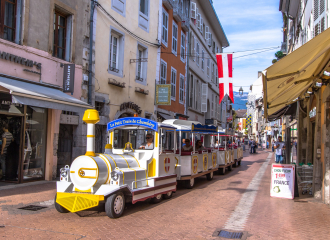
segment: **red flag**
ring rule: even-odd
[[[217,59],[218,68],[219,88],[219,97],[220,95],[219,101],[219,105],[223,99],[223,97],[227,94],[234,104],[233,88],[232,79],[232,60],[233,54],[222,53],[216,55]]]

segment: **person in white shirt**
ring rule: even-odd
[[[276,155],[276,163],[284,164],[283,163],[283,149],[285,149],[285,144],[286,143],[282,142],[282,137],[280,136],[279,135],[278,140],[274,145],[274,149],[276,149],[275,153]]]
[[[185,139],[185,144],[182,148],[182,151],[189,152],[193,151],[193,147],[190,143],[190,139]]]
[[[142,144],[139,148],[139,149],[143,149],[150,150],[154,149],[153,139],[153,135],[149,133],[146,136],[146,142]]]

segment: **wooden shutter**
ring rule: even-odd
[[[191,17],[192,19],[196,19],[196,14],[197,16],[196,11],[197,7],[196,9],[196,3],[191,2]]]
[[[203,24],[203,18],[201,16],[201,18],[200,25],[201,23],[200,29],[200,31],[203,35],[203,26],[204,22]]]
[[[205,37],[206,43],[208,41],[209,37],[209,28],[207,25],[205,28]]]
[[[200,29],[201,21],[201,16],[198,12],[197,17],[197,28]]]
[[[207,100],[208,88],[208,84],[202,84],[202,90],[201,105],[201,112],[207,112]]]

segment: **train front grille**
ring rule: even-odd
[[[66,193],[62,193],[58,192],[56,202],[71,212],[76,212],[88,209],[94,207],[98,206],[99,202],[100,201],[104,200],[104,196],[88,194],[84,194]]]

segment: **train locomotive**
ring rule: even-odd
[[[175,154],[160,154],[159,139],[160,133],[163,129],[176,131],[174,127],[168,125],[155,122],[151,120],[137,117],[119,119],[108,123],[107,129],[109,133],[109,144],[105,145],[105,153],[95,153],[95,125],[99,120],[99,116],[97,110],[86,110],[83,120],[87,125],[87,149],[85,155],[77,157],[70,166],[60,169],[60,181],[57,182],[57,192],[55,198],[55,207],[57,211],[61,213],[76,212],[93,208],[98,206],[100,202],[104,203],[106,213],[109,218],[118,218],[123,214],[126,202],[130,202],[134,203],[148,199],[155,203],[159,202],[164,198],[171,198],[172,194],[176,191],[177,184],[175,170]],[[145,137],[148,141],[145,146],[139,146],[139,142],[142,142]]]

